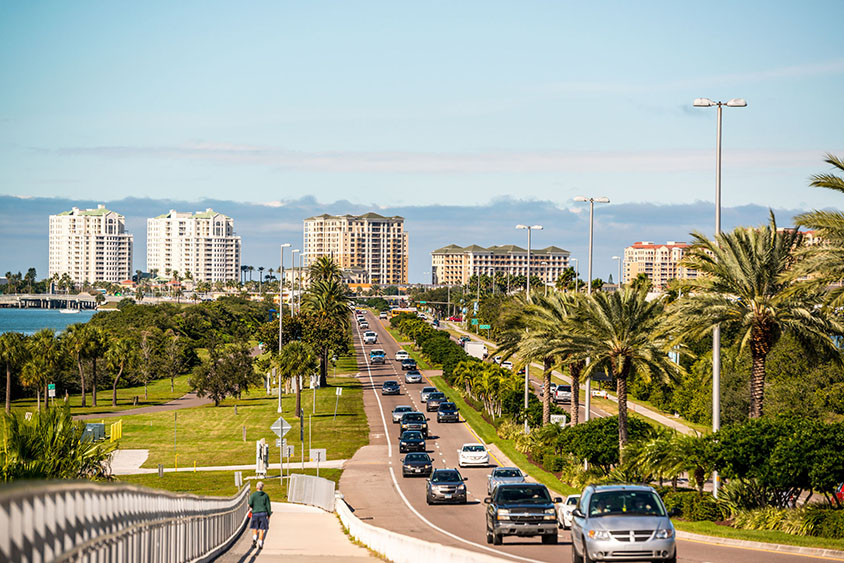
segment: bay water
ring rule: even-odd
[[[59,333],[63,331],[71,324],[87,322],[97,311],[85,310],[72,314],[65,314],[56,309],[36,309],[0,308],[0,334],[7,332],[19,332],[30,335],[44,328],[50,328]]]

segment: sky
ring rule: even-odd
[[[555,244],[585,259],[586,206],[572,201],[578,195],[610,197],[611,203],[596,208],[595,274],[605,278],[616,269],[611,257],[636,240],[688,240],[691,230],[712,231],[714,220],[716,110],[691,107],[696,97],[747,99],[747,108],[724,108],[722,197],[726,225],[764,223],[770,206],[782,224],[804,209],[841,206],[842,196],[807,186],[812,174],[828,171],[824,153],[844,154],[844,37],[840,32],[844,2],[497,2],[488,0],[455,2],[85,2],[0,3],[0,233],[30,233],[16,246],[0,245],[0,271],[37,265],[46,274],[47,214],[104,202],[125,215],[136,240],[135,268],[145,267],[145,225],[139,212],[215,208],[234,217],[243,241],[244,263],[273,265],[279,242],[301,243],[302,219],[318,212],[403,214],[411,238],[411,281],[423,281],[430,270],[430,251],[444,244],[527,244],[514,224],[545,220],[546,231],[533,239],[537,245]]]

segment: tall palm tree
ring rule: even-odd
[[[263,273],[263,272],[265,268],[263,266],[259,266],[258,268],[259,274],[259,294],[263,293],[262,292],[262,286],[264,278]]]
[[[43,386],[45,401],[45,405],[47,400],[47,386],[54,377],[61,358],[60,342],[52,329],[42,329],[27,340],[30,359],[24,367],[26,374],[25,378],[30,386],[34,386],[37,391],[37,396],[40,397],[40,392]]]
[[[336,278],[313,280],[308,291],[304,295],[302,303],[302,311],[327,317],[345,324],[349,323],[349,305],[350,301],[347,296],[347,287]]]
[[[338,281],[341,279],[341,271],[338,265],[330,255],[321,256],[309,266],[308,271],[309,279],[311,283],[322,280],[323,281],[333,280]]]
[[[591,361],[583,370],[584,377],[591,377],[600,372],[605,372],[616,381],[618,405],[618,430],[620,455],[628,442],[627,411],[628,382],[636,376],[650,381],[653,377],[667,381],[683,370],[667,357],[668,338],[658,331],[663,320],[664,302],[660,299],[647,302],[647,292],[642,288],[626,287],[611,293],[600,292],[578,296],[575,301],[575,307],[566,323],[572,335],[569,346],[573,360]]]
[[[841,334],[844,327],[827,310],[816,306],[823,299],[816,291],[796,289],[788,275],[796,260],[795,251],[802,245],[802,235],[795,229],[778,229],[772,212],[769,224],[758,228],[736,228],[733,232],[718,234],[714,241],[699,233],[693,233],[694,242],[683,261],[684,266],[698,270],[698,278],[681,283],[684,297],[671,304],[669,327],[673,327],[679,339],[698,339],[709,333],[717,324],[739,330],[741,350],[749,346],[752,361],[750,393],[750,418],[760,418],[763,413],[767,355],[783,333],[792,333],[806,350],[825,352],[836,358],[838,354],[830,335]]]
[[[93,408],[97,406],[97,389],[98,381],[97,374],[98,362],[105,353],[107,349],[107,343],[105,334],[99,327],[92,326],[87,327],[88,337],[88,346],[87,353],[88,357],[91,362],[91,384],[92,404]]]
[[[296,398],[296,406],[295,415],[301,418],[302,414],[301,403],[301,396],[302,378],[306,375],[313,374],[317,368],[316,358],[314,352],[308,345],[298,341],[293,341],[288,343],[282,348],[280,353],[274,360],[279,371],[280,377],[287,380],[295,380]]]
[[[112,373],[112,406],[117,406],[117,387],[120,380],[125,371],[131,367],[137,359],[136,342],[129,338],[115,338],[109,343],[109,347],[105,354],[105,359],[107,367]]]
[[[12,372],[21,368],[28,358],[28,351],[25,338],[21,333],[15,332],[6,332],[0,336],[0,362],[5,366],[6,374],[5,405],[5,412],[10,413],[11,391],[11,378]]]
[[[84,361],[88,357],[90,342],[89,332],[84,324],[78,323],[69,326],[63,336],[63,344],[75,362],[77,367],[80,380],[81,390],[81,407],[86,408],[86,382],[84,370]]]

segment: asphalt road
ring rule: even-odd
[[[443,544],[496,555],[505,560],[571,562],[571,545],[568,531],[560,530],[558,545],[542,545],[539,538],[505,537],[503,545],[494,547],[486,543],[485,528],[485,504],[487,477],[492,468],[463,468],[458,470],[467,479],[468,501],[465,505],[426,505],[424,478],[402,478],[398,441],[398,425],[392,423],[391,412],[396,405],[408,405],[422,412],[426,412],[419,396],[421,388],[429,384],[427,378],[440,372],[424,372],[424,383],[407,385],[399,363],[394,360],[396,351],[401,348],[377,318],[367,313],[370,329],[379,333],[376,345],[363,345],[362,332],[355,326],[356,349],[361,380],[364,386],[364,403],[370,427],[370,445],[363,448],[347,463],[340,484],[340,489],[357,516],[368,523],[403,534]],[[748,563],[762,561],[769,563],[801,562],[825,559],[678,540],[678,560],[685,563],[722,562]],[[457,468],[458,449],[465,443],[481,441],[466,423],[438,423],[434,412],[429,414],[429,435],[427,450],[435,461],[435,467]],[[371,348],[383,348],[388,356],[385,364],[369,366],[368,357]],[[381,396],[381,384],[390,379],[397,381],[401,388],[401,395]],[[507,460],[492,459],[494,465]]]

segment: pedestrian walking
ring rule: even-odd
[[[268,494],[263,491],[264,483],[260,480],[256,485],[256,491],[252,493],[249,499],[248,504],[252,512],[251,527],[253,534],[252,547],[257,546],[260,550],[263,546],[264,538],[268,528],[269,519],[271,515],[271,502]]]

